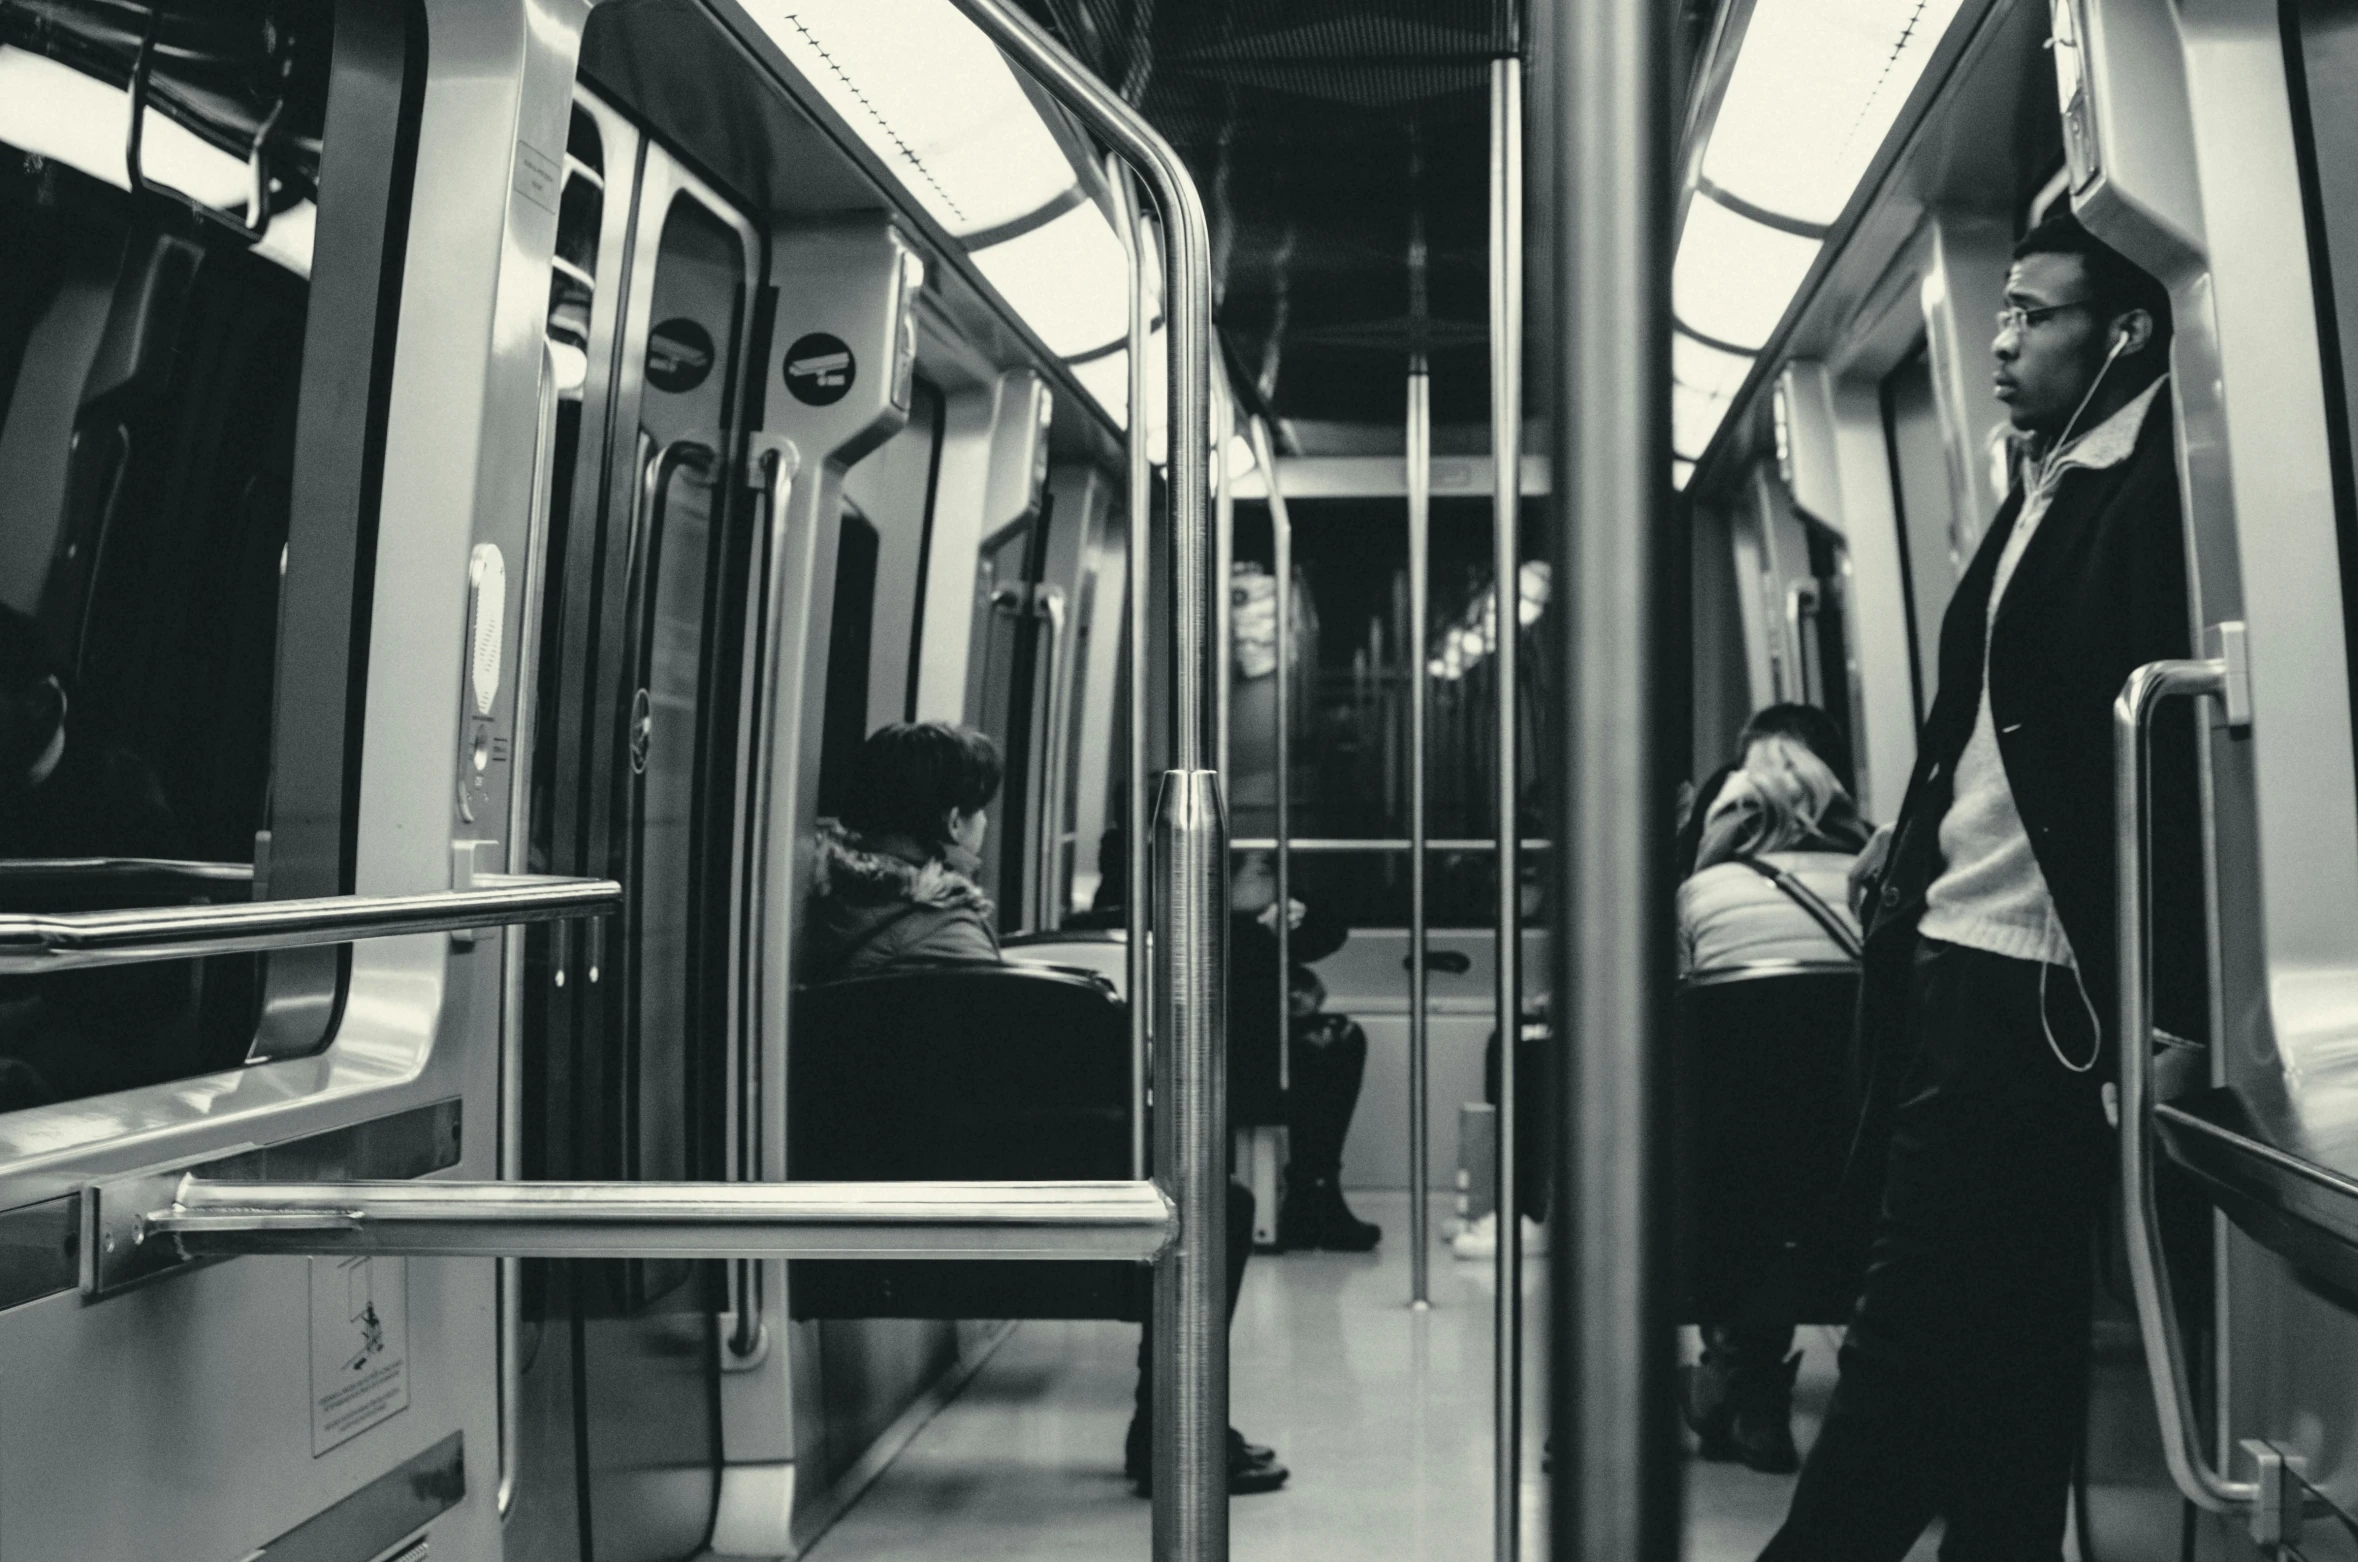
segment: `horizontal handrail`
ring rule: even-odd
[[[1287,840],[1287,849],[1292,852],[1329,853],[1371,852],[1405,853],[1413,850],[1415,842],[1407,838],[1295,838]],[[1429,852],[1495,853],[1497,846],[1495,838],[1427,838],[1424,845]],[[1274,837],[1241,837],[1230,840],[1231,851],[1253,850],[1274,851],[1278,844]],[[1544,851],[1552,849],[1552,841],[1530,837],[1521,841],[1521,851]]]
[[[1175,1218],[1170,1199],[1151,1181],[702,1183],[364,1181],[264,1183],[230,1182],[187,1176],[180,1180],[169,1206],[140,1215],[134,1229],[137,1243],[167,1242],[189,1257],[270,1252],[593,1258],[605,1257],[1153,1260],[1172,1239]]]
[[[620,906],[621,887],[612,880],[557,876],[478,874],[471,888],[399,895],[351,895],[236,903],[0,916],[0,976],[279,950],[409,934],[463,930],[607,914]]]
[[[22,880],[58,881],[169,878],[212,884],[252,884],[255,874],[251,863],[136,857],[0,858],[0,889]]]

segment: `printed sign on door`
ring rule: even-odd
[[[406,1409],[408,1402],[405,1260],[364,1257],[311,1258],[311,1367],[312,1439],[316,1457]]]

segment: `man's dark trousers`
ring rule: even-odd
[[[1860,1301],[1843,1346],[1839,1388],[1801,1476],[1788,1519],[1760,1562],[1899,1562],[1936,1514],[1947,1522],[1941,1562],[2055,1562],[2060,1555],[2071,1467],[2084,1412],[2092,1277],[2092,1233],[2109,1157],[2098,1070],[2073,1073],[2055,1053],[2084,1064],[2096,1043],[2071,971],[1920,939],[1909,994],[1913,1052],[1898,1089],[1882,1212]]]

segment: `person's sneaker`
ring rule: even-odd
[[[1289,1189],[1279,1214],[1278,1245],[1289,1250],[1320,1250],[1365,1253],[1380,1243],[1382,1233],[1379,1225],[1359,1219],[1349,1208],[1337,1183],[1321,1180]]]
[[[1290,1477],[1290,1471],[1278,1462],[1275,1449],[1246,1440],[1233,1426],[1227,1432],[1228,1492],[1236,1496],[1260,1494],[1280,1489]],[[1151,1431],[1135,1418],[1125,1439],[1124,1473],[1137,1496],[1152,1498]]]
[[[1487,1260],[1495,1257],[1497,1241],[1497,1218],[1495,1212],[1482,1217],[1450,1241],[1452,1256],[1460,1260]],[[1527,1217],[1521,1217],[1522,1251],[1528,1257],[1547,1253],[1547,1227]]]
[[[1495,1211],[1484,1215],[1469,1223],[1465,1229],[1450,1239],[1450,1247],[1453,1257],[1460,1260],[1473,1260],[1494,1257],[1496,1252],[1497,1215]]]

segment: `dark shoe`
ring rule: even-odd
[[[1359,1219],[1346,1204],[1338,1184],[1324,1178],[1290,1188],[1279,1213],[1278,1238],[1280,1247],[1293,1250],[1321,1250],[1360,1253],[1370,1251],[1381,1241],[1381,1226]]]
[[[1698,1363],[1681,1369],[1679,1407],[1682,1420],[1698,1439],[1698,1455],[1706,1460],[1717,1462],[1739,1459],[1740,1452],[1733,1438],[1735,1369],[1726,1352],[1707,1346]]]
[[[1278,1463],[1275,1449],[1247,1441],[1233,1426],[1227,1433],[1228,1492],[1232,1495],[1252,1495],[1277,1490],[1290,1478],[1290,1470]],[[1137,1496],[1152,1497],[1152,1431],[1134,1417],[1125,1440],[1125,1475]]]
[[[1801,1467],[1790,1424],[1793,1387],[1802,1357],[1798,1352],[1782,1362],[1747,1368],[1737,1375],[1731,1392],[1732,1416],[1728,1435],[1736,1458],[1749,1468],[1767,1474],[1792,1474]]]

